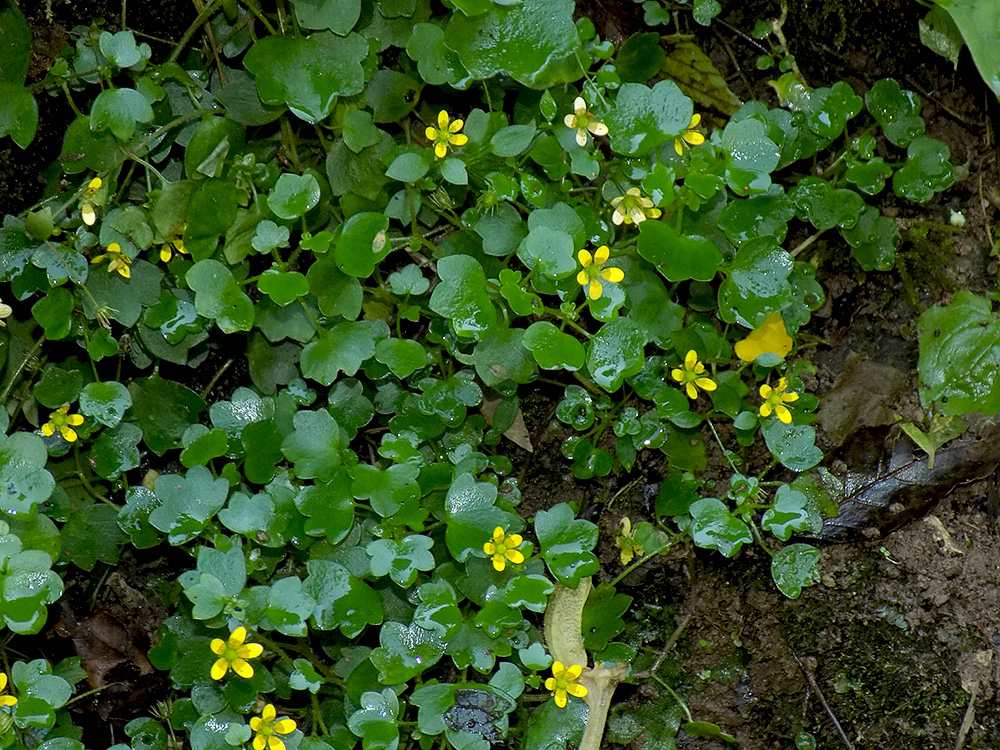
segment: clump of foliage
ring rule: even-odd
[[[0,14],[0,132],[26,147],[37,125],[36,93],[61,93],[75,112],[41,202],[29,212],[4,217],[0,246],[4,330],[0,460],[2,621],[15,635],[40,632],[70,563],[85,571],[118,564],[124,550],[171,545],[189,554],[149,661],[170,676],[175,695],[158,713],[127,725],[128,747],[155,750],[183,741],[196,750],[339,750],[445,746],[477,749],[516,735],[527,749],[562,747],[581,736],[589,694],[628,678],[640,644],[616,642],[630,599],[605,581],[566,622],[597,622],[562,662],[541,619],[555,591],[578,590],[599,573],[597,528],[564,502],[523,518],[520,489],[500,439],[517,418],[525,387],[543,377],[565,389],[555,414],[573,432],[561,449],[578,480],[631,470],[645,451],[661,454],[670,465],[650,522],[623,521],[616,540],[626,572],[682,542],[733,556],[748,543],[768,552],[777,588],[792,598],[817,580],[818,549],[790,537],[817,529],[833,507],[812,424],[818,401],[802,381],[813,365],[797,355],[797,334],[824,301],[813,267],[783,246],[791,221],[838,233],[863,270],[891,269],[901,235],[874,203],[888,186],[900,198],[924,203],[953,181],[947,146],[925,135],[918,97],[886,79],[860,97],[845,83],[810,89],[783,58],[777,86],[783,107],[749,101],[716,128],[665,70],[657,34],[636,34],[619,51],[565,0],[410,0],[211,1],[169,56],[160,60],[130,32],[83,28],[41,81],[25,88],[31,34],[14,4]],[[77,663],[14,662],[0,744],[83,750],[65,707],[84,676]],[[997,326],[987,301],[968,295],[928,317],[921,340],[929,398],[968,408],[951,390],[968,381],[939,335],[975,321],[968,336],[985,336]],[[725,421],[736,444],[720,445],[733,478],[720,498],[700,478],[708,462],[704,441]],[[749,451],[767,451],[789,482],[742,474]],[[669,743],[684,717],[668,695],[656,731]],[[212,30],[213,54],[199,55],[187,45],[203,26]],[[232,367],[247,377],[222,397],[215,386]],[[668,18],[659,2],[645,3],[648,24]],[[696,1],[695,18],[708,24],[718,7]],[[688,731],[719,734],[713,726],[692,721]]]

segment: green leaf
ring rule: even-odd
[[[366,278],[372,274],[376,265],[391,251],[392,247],[387,238],[388,219],[384,214],[363,212],[353,215],[345,222],[333,250],[333,255],[339,268],[343,273],[360,278]]]
[[[864,207],[864,202],[856,192],[846,189],[834,189],[829,182],[820,178],[808,176],[803,178],[792,192],[791,196],[798,210],[820,231],[837,226],[844,228],[854,226]]]
[[[599,568],[599,562],[591,551],[597,545],[598,531],[596,526],[588,521],[574,518],[574,513],[567,503],[558,503],[550,509],[537,512],[535,516],[535,531],[539,542],[541,554],[551,572],[559,582],[568,587],[575,588],[582,578],[595,574]]]
[[[409,183],[416,182],[426,175],[433,162],[431,153],[426,149],[406,150],[401,153],[390,163],[384,175],[391,179]]]
[[[113,64],[120,68],[133,68],[141,70],[152,54],[148,44],[136,45],[133,32],[125,30],[114,33],[102,31],[99,37],[99,48],[102,54]]]
[[[354,497],[361,500],[370,500],[372,509],[384,518],[390,518],[406,504],[415,502],[420,498],[421,492],[417,479],[420,469],[413,464],[405,463],[391,466],[384,470],[372,465],[359,464],[351,468],[349,472],[353,482],[351,491]]]
[[[45,369],[44,373],[33,390],[33,394],[38,403],[50,409],[58,408],[64,404],[76,401],[83,386],[83,377],[81,372],[77,370],[66,370],[50,365]]]
[[[294,7],[296,17],[301,25],[306,28],[315,30],[326,29],[343,36],[350,32],[359,19],[361,10],[361,0],[295,0]]]
[[[874,195],[881,192],[885,185],[885,181],[892,173],[892,168],[880,157],[876,157],[868,161],[850,161],[845,174],[846,179],[868,195]]]
[[[108,128],[119,140],[126,141],[130,139],[138,123],[150,123],[155,116],[149,102],[139,91],[130,88],[106,89],[97,95],[92,106],[90,116],[90,127],[97,132]]]
[[[518,249],[518,257],[531,269],[537,269],[546,277],[552,279],[565,278],[579,269],[574,256],[574,238],[569,233],[552,228],[547,225],[538,225],[533,227]]]
[[[823,453],[815,444],[815,429],[811,426],[792,424],[785,424],[774,418],[763,420],[761,429],[769,450],[784,466],[795,471],[803,471],[817,465],[823,459]]]
[[[537,132],[537,128],[533,121],[528,124],[506,126],[497,131],[490,140],[490,148],[493,154],[501,158],[509,158],[514,157],[526,151],[531,145]]]
[[[504,72],[528,87],[542,89],[561,83],[578,80],[582,71],[576,54],[581,43],[573,21],[574,2],[570,0],[524,0],[520,3],[509,5],[492,4],[485,13],[470,18],[460,13],[453,14],[445,32],[448,47],[456,51],[462,64],[473,78],[486,80]],[[499,45],[496,40],[505,40]]]
[[[228,441],[225,432],[216,428],[212,429],[200,424],[196,424],[189,427],[182,436],[182,442],[184,447],[179,460],[186,469],[198,465],[206,465],[213,459],[226,455],[229,449]]]
[[[953,185],[954,177],[950,160],[950,150],[947,145],[937,139],[921,136],[911,140],[907,150],[907,161],[898,169],[893,177],[893,190],[899,196],[921,203],[928,201],[935,194]]]
[[[85,287],[90,293],[83,296],[84,311],[88,318],[93,319],[98,317],[98,311],[102,310],[111,318],[128,327],[134,326],[142,313],[143,308],[156,304],[160,295],[160,283],[164,274],[153,265],[143,260],[136,260],[132,267],[132,275],[130,279],[124,279],[117,274],[101,273],[90,274]]]
[[[661,274],[672,282],[694,279],[702,281],[709,281],[713,279],[723,256],[714,242],[702,236],[693,234],[679,235],[665,222],[647,221],[640,224],[637,246],[640,255],[654,265]]]
[[[64,557],[85,571],[92,571],[98,561],[112,566],[118,564],[120,548],[129,539],[117,523],[117,512],[114,508],[101,504],[95,504],[83,508],[73,513],[61,531]]]
[[[584,647],[593,654],[599,652],[607,647],[609,641],[625,629],[625,623],[622,618],[634,599],[630,596],[616,593],[614,587],[606,583],[601,583],[591,592],[582,616],[582,631],[584,635]]]
[[[319,338],[306,346],[301,352],[300,365],[303,376],[329,386],[335,381],[341,371],[350,376],[354,376],[363,363],[375,355],[375,344],[376,328],[368,321],[340,322],[328,332],[322,333]]]
[[[32,141],[37,131],[38,123],[38,105],[31,91],[16,83],[0,81],[0,138],[8,134],[21,149],[26,149]]]
[[[255,77],[261,100],[270,105],[286,104],[293,114],[310,123],[316,123],[326,118],[332,111],[338,96],[349,96],[362,92],[365,77],[361,62],[368,52],[367,42],[361,37],[352,33],[342,38],[328,32],[319,32],[307,37],[268,35],[254,44],[244,57],[244,67]]]
[[[954,21],[964,40],[983,79],[996,95],[1000,97],[1000,52],[996,44],[996,31],[1000,26],[1000,8],[990,0],[956,0],[951,3],[941,5]]]
[[[238,214],[237,208],[239,193],[235,184],[221,179],[209,178],[200,181],[191,196],[183,239],[184,244],[194,260],[207,259],[214,255],[218,242],[218,238],[233,226]]]
[[[433,290],[429,303],[430,309],[448,319],[457,336],[481,340],[496,322],[496,312],[486,288],[486,277],[482,267],[476,259],[466,255],[454,255],[442,258],[438,263],[437,271],[441,281]]]
[[[462,159],[456,158],[446,158],[440,165],[440,171],[443,179],[454,185],[468,185],[468,175],[465,163]]]
[[[159,504],[159,500],[151,489],[140,486],[129,488],[126,493],[126,503],[120,510],[118,514],[118,522],[120,526],[130,537],[133,545],[139,549],[147,549],[155,546],[162,541],[163,535],[149,523],[149,515]],[[118,426],[117,431],[131,427],[137,430],[134,426],[127,424]]]
[[[67,703],[73,691],[72,686],[62,677],[52,674],[52,668],[46,660],[38,659],[27,663],[18,661],[11,666],[12,692],[18,696],[18,701],[13,710],[15,724],[20,728],[34,727],[41,728],[49,728],[55,725],[55,711]]]
[[[261,276],[258,281],[258,288],[274,302],[281,306],[286,306],[300,297],[309,293],[309,285],[305,276],[297,272],[283,272],[268,268]]]
[[[123,473],[138,467],[141,459],[138,445],[142,439],[142,430],[132,423],[121,423],[113,429],[102,431],[95,441],[91,454],[95,472],[104,479],[116,479]]]
[[[360,109],[352,109],[345,115],[343,125],[343,137],[346,144],[355,154],[360,153],[363,149],[377,144],[380,140],[379,131],[374,125],[371,113]]]
[[[819,532],[822,526],[822,519],[817,502],[807,494],[786,484],[782,484],[776,492],[773,505],[765,513],[761,522],[762,528],[769,531],[782,541],[786,541],[795,533],[806,531]]]
[[[651,87],[635,83],[625,83],[620,87],[614,106],[605,119],[610,134],[612,150],[627,156],[638,156],[648,153],[664,143],[670,142],[688,127],[693,113],[693,105],[672,80],[664,80]]]
[[[1000,321],[989,300],[962,289],[949,305],[932,307],[922,313],[918,321],[919,339],[918,373],[921,385],[920,396],[922,405],[927,408],[936,402],[944,415],[958,415],[979,412],[990,417],[1000,412]]]
[[[491,539],[495,528],[499,526],[509,533],[518,533],[525,527],[519,517],[496,506],[498,492],[496,486],[487,482],[476,482],[471,474],[464,473],[457,476],[449,488],[445,500],[445,518],[447,526],[445,537],[449,552],[459,562],[464,562],[474,553],[482,553],[483,544]]]
[[[445,651],[445,644],[432,633],[416,625],[406,625],[391,621],[384,624],[379,634],[380,647],[373,650],[369,657],[379,672],[379,680],[384,684],[397,685],[407,682],[438,662]]]
[[[730,120],[722,134],[722,146],[729,154],[727,170],[727,179],[731,188],[741,194],[745,194],[751,191],[760,192],[767,190],[771,183],[769,175],[777,166],[780,156],[780,149],[768,136],[767,126],[755,117],[736,121]]]
[[[463,621],[462,613],[457,605],[458,598],[454,589],[448,582],[441,578],[421,585],[418,589],[420,602],[413,614],[413,623],[435,634],[439,638],[447,642],[457,631]]]
[[[581,700],[570,699],[564,708],[559,708],[553,700],[549,700],[531,713],[524,738],[523,750],[566,750],[570,747],[578,747],[588,716],[587,705]]]
[[[426,365],[429,360],[429,354],[419,342],[411,339],[401,339],[389,337],[379,340],[375,347],[374,357],[379,362],[387,366],[392,373],[399,379],[404,379]]]
[[[925,123],[920,115],[921,105],[919,96],[914,92],[901,89],[897,81],[889,78],[880,80],[866,93],[865,100],[869,111],[883,130],[887,139],[894,144],[901,147],[907,147],[913,139],[923,135],[925,130]]]
[[[305,564],[309,573],[302,588],[317,601],[312,616],[316,628],[323,630],[339,628],[346,638],[355,638],[368,624],[381,624],[383,617],[381,601],[378,595],[362,581],[339,564],[325,560],[311,559]]]
[[[333,417],[323,409],[315,411],[298,411],[293,418],[294,431],[283,440],[281,450],[285,457],[293,463],[296,476],[303,479],[317,478],[327,480],[333,477],[341,461],[341,442],[340,429]]]
[[[308,535],[325,537],[332,544],[338,544],[347,534],[353,525],[355,516],[353,497],[350,490],[351,486],[346,475],[342,470],[328,483],[318,483],[304,487],[295,497],[294,502],[300,513],[307,517],[304,527]]]
[[[955,23],[943,7],[935,4],[925,17],[918,21],[920,41],[928,48],[949,60],[956,69],[960,52],[964,44],[962,35]]]
[[[12,83],[20,87],[25,81],[29,71],[32,42],[32,32],[28,23],[16,3],[5,3],[0,13],[0,83]]]
[[[119,423],[128,409],[132,406],[132,396],[124,385],[116,381],[90,382],[83,390],[80,396],[80,410],[82,414],[92,417],[96,421],[108,427],[113,427]]]
[[[789,280],[793,267],[792,257],[770,237],[762,237],[747,242],[738,249],[735,259],[727,270],[728,275],[719,288],[719,310],[721,318],[729,322],[738,322],[751,330],[765,323],[766,316],[772,312],[780,312],[792,296],[792,288]]]
[[[133,398],[132,415],[141,429],[146,446],[160,457],[168,450],[181,447],[181,437],[188,426],[197,421],[197,416],[205,408],[205,402],[194,392],[179,384],[155,375],[149,378],[133,380],[130,389]]]
[[[753,541],[750,530],[745,523],[732,515],[724,503],[715,498],[702,498],[691,504],[689,511],[691,518],[690,534],[695,545],[708,549],[713,549],[727,557],[735,555],[744,544]]]
[[[467,75],[456,53],[444,43],[445,32],[440,26],[429,23],[419,23],[413,25],[411,33],[406,45],[406,51],[410,58],[417,62],[417,69],[421,78],[430,85],[453,84]]]
[[[820,581],[820,573],[818,567],[818,563],[820,556],[820,550],[808,544],[796,543],[784,547],[774,554],[771,561],[771,571],[773,580],[782,594],[791,599],[797,599],[804,587],[814,585]]]
[[[275,186],[267,198],[267,204],[271,211],[280,218],[286,220],[295,220],[317,205],[321,197],[320,186],[315,176],[311,174],[297,175],[289,173],[282,173]]]
[[[420,97],[422,83],[403,73],[389,68],[382,68],[373,73],[363,93],[362,100],[372,109],[374,123],[393,123],[404,119],[414,108]],[[380,8],[384,11],[385,7],[384,3]]]
[[[38,300],[32,307],[32,316],[45,330],[46,339],[56,340],[64,338],[72,332],[73,318],[72,314],[75,306],[75,301],[71,292],[60,286],[49,291],[47,295]]]
[[[214,479],[208,469],[202,466],[195,466],[184,475],[161,474],[156,478],[154,490],[161,504],[150,513],[149,520],[154,527],[168,534],[168,540],[173,546],[181,545],[197,537],[211,518],[224,506],[229,490],[229,482],[223,478]]]
[[[661,71],[666,57],[663,49],[660,45],[660,34],[653,32],[632,34],[621,47],[615,60],[615,67],[622,81],[644,84]]]
[[[901,235],[895,221],[881,214],[878,209],[866,206],[855,226],[842,232],[845,238],[852,247],[852,254],[864,270],[890,271],[895,264],[895,253],[901,241]]]
[[[591,340],[587,355],[587,368],[596,383],[609,392],[618,391],[625,379],[639,372],[642,368],[645,361],[644,347],[648,340],[647,333],[628,317],[622,317],[604,325]]]
[[[433,570],[435,566],[434,557],[430,551],[433,546],[433,540],[426,536],[417,534],[411,534],[400,540],[390,539],[380,539],[370,542],[365,549],[371,559],[370,564],[372,574],[378,578],[387,575],[402,588],[410,588],[415,582],[420,571]]]
[[[54,486],[52,475],[45,469],[47,454],[44,443],[38,435],[27,432],[16,432],[11,435],[0,435],[0,487],[3,491],[0,495],[0,507],[6,515],[33,514],[37,505],[47,500],[51,494]]]
[[[273,628],[284,635],[304,637],[308,631],[306,620],[313,612],[317,602],[303,589],[302,581],[294,575],[280,579],[271,584],[266,607],[264,613]]]
[[[483,383],[489,387],[495,387],[505,382],[526,383],[534,379],[536,369],[530,353],[522,344],[523,328],[497,329],[476,345],[472,359],[476,371]]]
[[[756,237],[772,236],[778,244],[783,242],[786,235],[788,222],[794,215],[794,205],[784,193],[773,195],[763,195],[753,196],[743,200],[735,199],[727,203],[719,218],[719,225],[725,233],[729,240],[735,244],[740,245]],[[644,222],[642,229],[651,222]]]
[[[360,699],[360,707],[348,719],[348,725],[352,733],[361,738],[363,750],[394,750],[398,747],[399,737],[396,721],[400,711],[398,698],[391,688],[386,688],[381,692],[364,692]]]
[[[238,331],[247,331],[252,328],[254,319],[254,310],[252,301],[242,290],[227,267],[215,259],[205,259],[199,261],[187,271],[185,278],[187,284],[195,293],[195,309],[198,314],[214,320],[224,333],[234,333]]]

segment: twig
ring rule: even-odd
[[[979,687],[977,682],[973,687],[970,693],[970,699],[955,743],[954,750],[961,750],[964,746],[968,733],[972,726],[975,715],[974,706]]]
[[[848,750],[855,750],[854,746],[849,739],[826,700],[822,692],[814,678],[794,651],[791,651],[791,655],[798,665],[811,689],[815,692],[828,716],[833,724],[843,743]]]
[[[822,229],[811,235],[790,251],[790,255],[794,258],[807,248],[823,234],[828,230]]]
[[[666,656],[672,649],[685,629],[692,619],[692,615],[689,613],[683,617],[665,644],[663,648],[651,667],[643,672],[632,675],[637,678],[642,678],[653,677],[659,668]]]

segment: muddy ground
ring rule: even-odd
[[[669,659],[694,718],[719,724],[747,749],[793,748],[797,732],[813,733],[820,748],[960,748],[986,750],[1000,747],[1000,541],[987,499],[993,477],[957,488],[921,518],[879,539],[824,546],[821,585],[806,590],[798,600],[784,599],[773,587],[765,554],[748,548],[733,561],[692,549],[681,550],[624,580],[622,590],[634,596],[632,633],[655,651],[681,621],[687,624]],[[809,84],[819,86],[845,79],[861,94],[881,77],[892,76],[922,95],[928,134],[945,141],[968,176],[926,205],[898,204],[888,195],[882,209],[920,232],[906,231],[896,270],[885,274],[860,272],[837,236],[819,238],[803,257],[813,261],[829,300],[804,333],[802,352],[818,366],[812,390],[822,398],[845,388],[855,395],[821,416],[820,435],[825,451],[852,440],[853,429],[892,422],[894,413],[917,420],[915,318],[962,287],[978,292],[996,289],[997,259],[990,257],[997,211],[998,159],[993,127],[998,107],[964,51],[957,70],[921,45],[916,26],[925,9],[912,1],[826,2],[793,2],[784,33]],[[655,484],[663,465],[647,457],[628,475],[584,484],[573,479],[557,448],[567,434],[553,418],[554,392],[538,390],[527,416],[535,453],[515,452],[528,511],[563,501],[578,501],[602,526],[602,555],[609,577],[618,572],[614,549],[607,545],[620,515],[643,518],[642,484]],[[775,102],[766,75],[753,66],[760,51],[748,37],[756,19],[778,16],[776,3],[729,1],[710,29],[699,28],[681,13],[682,30],[693,32],[739,98]],[[8,145],[0,150],[0,170],[6,211],[16,211],[40,197],[43,182],[35,178],[57,154],[65,113],[43,101],[41,136],[27,153]],[[34,27],[40,55],[70,41],[69,29],[101,15],[107,28],[116,29],[120,3],[51,1],[21,2]],[[177,38],[193,15],[191,3],[129,3],[129,25],[162,38]],[[624,0],[580,5],[609,39],[636,31],[638,4]],[[849,410],[866,383],[882,383],[886,371],[872,372],[874,366],[890,368],[895,388],[869,387],[864,409]],[[717,750],[724,742],[679,734],[677,747]],[[650,699],[650,689],[622,688],[621,698],[633,702]],[[967,217],[963,232],[947,226],[952,209]],[[631,481],[637,483],[610,509],[606,502]],[[788,237],[789,248],[807,237],[805,229]]]

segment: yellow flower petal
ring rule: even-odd
[[[702,134],[695,131],[687,131],[683,137],[686,142],[693,146],[702,144],[705,140],[705,138]]]
[[[683,381],[683,373],[681,369],[675,368],[671,370],[671,377],[679,383]]]
[[[579,261],[584,268],[589,267],[593,261],[593,256],[589,251],[585,249],[581,249],[577,255]]]
[[[564,708],[567,703],[567,695],[565,690],[560,689],[560,690],[555,691],[555,701],[556,705],[560,708]]]
[[[551,691],[555,691],[556,681],[554,677],[550,677],[545,680],[544,686],[546,690]]]
[[[603,290],[601,283],[596,279],[592,279],[589,284],[588,295],[591,300],[598,300],[602,296]]]
[[[791,423],[792,419],[791,412],[786,407],[781,404],[777,404],[775,407],[775,414],[782,423],[787,424]]]
[[[267,743],[265,738],[257,734],[253,739],[252,747],[256,750],[265,750]]]
[[[524,555],[520,551],[512,549],[508,549],[505,554],[506,559],[515,564],[520,564],[524,562]]]
[[[575,680],[581,676],[582,672],[582,665],[574,664],[567,668],[565,671],[567,678],[571,680]]]
[[[577,119],[575,114],[567,114],[564,118],[564,124],[569,128],[576,128]]]
[[[678,156],[683,156],[683,151],[682,142],[679,137],[674,139],[674,145],[675,151]]]
[[[764,399],[769,399],[771,395],[773,390],[770,386],[766,384],[762,384],[759,389],[759,395]]]
[[[17,699],[13,696],[5,695],[0,697],[0,707],[9,707],[13,706],[17,704]]]
[[[689,350],[685,357],[684,364],[685,369],[692,371],[694,370],[698,363],[698,356],[696,350]]]
[[[95,177],[88,183],[87,190],[91,192],[95,192],[101,188],[103,184],[101,177]]]
[[[734,348],[737,357],[743,361],[752,362],[765,353],[772,353],[784,358],[792,348],[793,342],[791,338],[787,333],[783,319],[780,313],[775,312],[768,315],[763,324],[752,332],[744,339],[736,343]]]
[[[564,665],[560,661],[556,660],[553,664],[551,669],[553,676],[557,678],[561,676],[565,669]]]
[[[713,391],[717,389],[717,384],[711,379],[706,377],[702,377],[695,380],[695,385],[702,389],[706,391]]]
[[[759,412],[762,417],[769,417],[772,413],[772,408],[770,402],[764,402],[760,407]]]
[[[588,143],[587,131],[582,128],[576,129],[575,140],[578,146],[583,147]]]
[[[229,667],[229,663],[224,659],[220,658],[213,663],[210,673],[211,678],[215,680],[220,680],[227,674]]]
[[[272,722],[276,717],[276,711],[274,705],[269,703],[270,704],[266,704],[261,714],[263,721],[268,722]]]
[[[693,400],[697,398],[698,394],[696,389],[693,383],[687,383],[685,386],[686,393],[689,398]]]
[[[506,539],[506,543],[508,547],[513,548],[519,547],[523,542],[523,537],[518,534],[510,534]]]
[[[245,641],[247,634],[247,630],[241,626],[233,630],[228,640],[228,643],[231,647],[236,648],[242,645]]]
[[[447,130],[449,125],[450,118],[445,110],[441,110],[438,115],[437,120],[438,125],[439,129],[443,130]]]
[[[587,110],[587,103],[583,97],[578,96],[575,99],[573,104],[574,108],[574,112],[579,116],[585,114]]]
[[[242,658],[235,658],[231,665],[234,672],[241,677],[248,679],[252,677],[254,673],[252,666]]]
[[[449,141],[452,145],[457,146],[464,146],[469,141],[468,137],[464,134],[457,134],[449,136]]]
[[[588,125],[588,128],[593,135],[598,136],[603,136],[607,135],[609,131],[607,126],[601,122],[593,122]]]
[[[238,656],[244,659],[258,658],[263,652],[263,646],[256,643],[247,643],[237,649]]]
[[[97,215],[95,210],[91,204],[84,204],[81,209],[81,216],[85,225],[89,226],[93,226],[96,222]]]
[[[67,416],[67,423],[72,426],[78,426],[84,424],[84,419],[82,415],[77,414],[73,414]]]
[[[448,127],[448,131],[452,134],[457,134],[462,128],[465,122],[461,119],[454,119]]]
[[[63,426],[60,428],[60,432],[64,440],[71,443],[76,441],[79,438],[76,432],[67,426]]]
[[[486,542],[483,547],[484,551],[487,555],[491,555],[495,554],[496,550],[496,545],[492,542]]]
[[[602,244],[597,250],[594,256],[594,260],[598,265],[602,265],[608,261],[610,256],[610,252],[608,246]]]
[[[616,283],[622,281],[624,278],[624,272],[620,269],[616,267],[609,267],[601,271],[601,277],[608,281]]]
[[[437,139],[439,131],[435,128],[431,126],[427,126],[425,130],[425,136],[428,140],[433,141]]]
[[[258,731],[263,723],[263,719],[259,717],[251,717],[249,720],[249,725],[254,732]]]
[[[690,121],[688,128],[689,129],[697,127],[701,120],[701,115],[698,113],[694,113]]]
[[[579,698],[585,697],[588,693],[587,688],[582,685],[573,683],[575,684],[569,684],[566,686],[566,690],[569,694]]]
[[[493,566],[496,571],[500,572],[504,571],[506,566],[504,557],[499,555],[494,555],[492,558],[492,562]]]
[[[291,719],[283,719],[274,723],[275,732],[282,734],[288,734],[294,731],[296,727],[296,722]]]
[[[495,543],[499,544],[503,542],[505,537],[505,532],[501,526],[497,526],[494,530],[492,538]]]
[[[275,736],[267,737],[267,744],[268,750],[285,750],[285,746],[281,739]]]
[[[447,153],[447,147],[445,143],[441,142],[437,142],[434,147],[435,155],[439,158],[444,158]]]

